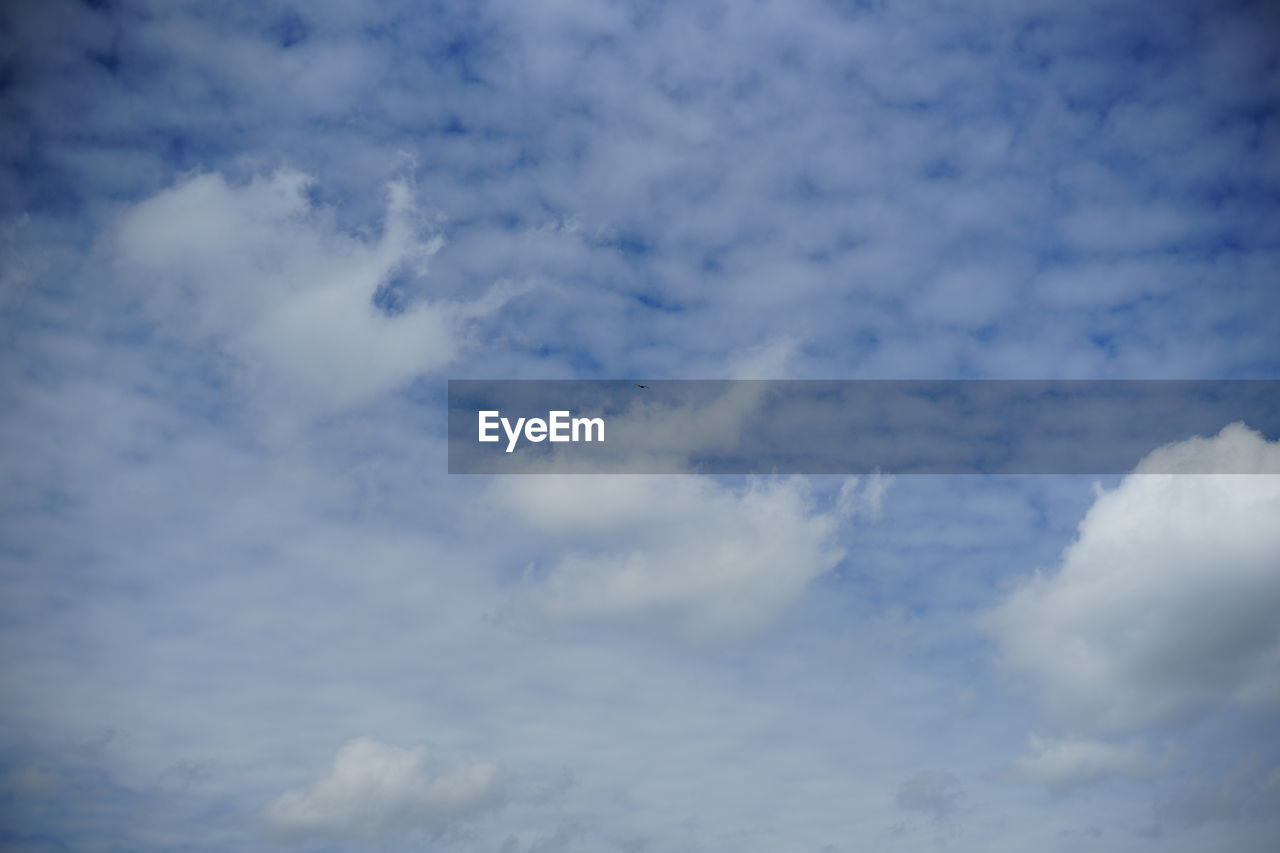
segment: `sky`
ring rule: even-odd
[[[0,7],[0,847],[15,851],[458,851],[462,853],[846,853],[850,851],[1275,851],[1280,827],[1280,438],[1243,422],[1152,450],[1131,473],[1107,476],[451,476],[445,472],[447,379],[1280,379],[1280,13],[1268,2],[846,0],[216,3],[16,0]]]

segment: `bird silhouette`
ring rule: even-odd
[[[647,389],[650,387],[649,386],[641,384],[636,384],[636,387],[642,389]]]

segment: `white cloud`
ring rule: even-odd
[[[1115,744],[1097,740],[1073,738],[1045,738],[1032,734],[1029,739],[1031,751],[1012,762],[1008,772],[1013,778],[1059,788],[1066,788],[1098,781],[1116,776],[1141,777],[1152,772],[1156,767],[1139,744]]]
[[[1228,702],[1275,702],[1280,674],[1280,542],[1280,445],[1240,425],[1231,425],[1211,439],[1198,438],[1165,447],[1149,455],[1115,490],[1100,492],[1056,571],[1038,574],[1015,590],[988,617],[988,624],[1002,642],[1007,661],[1041,681],[1050,707],[1082,728],[1117,732],[1194,717]],[[1206,474],[1194,472],[1225,470],[1252,470],[1257,474]]]
[[[488,763],[472,763],[435,778],[426,772],[426,752],[425,748],[403,749],[363,737],[348,742],[339,751],[328,773],[306,789],[288,791],[266,807],[265,818],[271,827],[285,834],[371,840],[378,840],[414,833],[439,834],[459,819],[496,806],[502,801],[498,767]]]
[[[236,187],[217,174],[196,175],[134,206],[121,218],[114,243],[121,270],[143,292],[147,307],[164,332],[189,342],[213,344],[234,358],[236,375],[272,395],[282,395],[301,407],[329,412],[355,404],[449,362],[457,353],[461,321],[499,307],[491,298],[471,306],[416,300],[394,315],[372,304],[377,289],[397,275],[421,276],[443,240],[425,235],[405,182],[389,184],[384,224],[377,239],[349,235],[337,227],[332,212],[309,201],[310,178],[298,172],[283,170]]]
[[[838,516],[813,510],[803,480],[753,481],[739,490],[699,477],[558,477],[526,476],[502,482],[491,498],[535,528],[554,535],[573,534],[576,550],[558,560],[534,585],[534,597],[547,614],[568,619],[656,617],[673,621],[677,627],[694,636],[733,634],[761,627],[802,594],[808,582],[834,567],[844,553],[834,542]]]

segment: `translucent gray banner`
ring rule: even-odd
[[[1280,434],[1280,380],[1202,381],[789,381],[737,380],[636,381],[453,381],[449,382],[449,473],[458,474],[601,473],[794,474],[1124,474],[1155,449],[1197,436],[1210,437],[1239,422],[1273,440]],[[1224,457],[1210,473],[1250,473],[1245,463]]]

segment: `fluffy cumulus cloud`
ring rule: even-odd
[[[281,170],[235,186],[219,173],[197,174],[133,206],[121,218],[112,248],[120,270],[142,296],[150,318],[165,336],[191,344],[209,344],[233,358],[231,374],[298,407],[330,410],[356,404],[446,364],[458,353],[460,329],[467,318],[495,308],[493,300],[464,304],[408,297],[408,288],[394,288],[398,280],[416,281],[427,274],[427,261],[443,244],[415,208],[411,187],[402,180],[387,185],[385,212],[379,233],[359,235],[340,229],[333,210],[312,201],[313,179],[296,171]]]
[[[340,748],[328,772],[309,787],[286,792],[267,806],[263,815],[270,827],[283,835],[326,838],[330,840],[386,841],[414,833],[437,837],[458,822],[501,803],[501,785],[498,767],[489,763],[467,764],[435,777],[427,771],[427,750],[422,747],[404,749],[364,737],[352,740]]]
[[[695,477],[600,476],[590,477],[524,476],[496,486],[490,498],[540,534],[570,538],[570,550],[531,572],[531,592],[539,607],[556,618],[623,620],[651,617],[693,636],[708,637],[745,632],[763,627],[803,593],[810,581],[833,568],[844,554],[835,540],[839,516],[816,509],[802,480],[758,480],[738,488]]]
[[[1280,601],[1280,446],[1241,425],[1233,425],[1211,438],[1196,438],[1155,451],[1114,489],[1100,492],[1056,570],[1040,573],[1013,591],[988,618],[1011,664],[1037,678],[1052,709],[1077,726],[1098,731],[1123,731],[1190,719],[1231,703],[1274,705],[1280,697],[1280,623],[1275,618]],[[1201,474],[1196,471],[1219,470],[1223,460],[1251,469],[1252,474]],[[1144,473],[1151,469],[1184,473]]]

